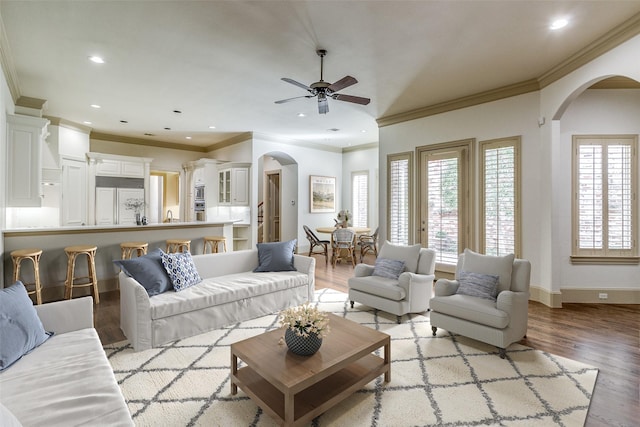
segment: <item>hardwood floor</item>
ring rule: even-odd
[[[527,336],[521,344],[597,367],[599,372],[587,420],[585,425],[589,427],[636,426],[640,419],[640,305],[588,304],[566,304],[560,309],[554,309],[532,301],[529,305],[529,323]],[[119,328],[119,292],[101,293],[101,303],[95,306],[95,326],[104,345],[126,339]],[[347,281],[354,271],[350,264],[339,264],[334,268],[325,265],[323,256],[316,256],[316,289],[331,288],[347,293]],[[369,255],[365,262],[374,263],[373,255]]]

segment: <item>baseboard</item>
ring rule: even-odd
[[[563,288],[565,289],[561,289],[563,303],[585,303],[608,304],[640,304],[640,289],[612,289],[610,288],[600,289]],[[601,294],[605,294],[607,298],[600,298]]]
[[[530,286],[530,295],[529,300],[532,301],[539,302],[550,307],[555,308],[562,308],[562,293],[558,292],[551,292],[546,289],[534,286]]]

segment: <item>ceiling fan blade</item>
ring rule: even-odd
[[[370,103],[370,99],[368,98],[361,97],[342,94],[334,94],[330,96],[334,99],[363,105],[367,105]]]
[[[336,92],[340,90],[355,84],[357,83],[357,81],[354,77],[350,76],[345,76],[345,77],[334,83],[329,86],[328,89],[332,92]]]
[[[275,102],[276,104],[280,104],[289,102],[300,98],[311,98],[314,96],[310,95],[303,95],[305,96],[301,96],[290,98],[284,99],[276,101]]]
[[[318,109],[320,114],[326,114],[329,110],[328,106],[328,102],[325,94],[324,93],[320,93],[319,95],[318,93]]]
[[[312,92],[312,89],[309,87],[308,86],[296,81],[289,78],[281,78],[281,80],[282,80],[289,83],[299,87],[308,91]]]

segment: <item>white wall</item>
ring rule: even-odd
[[[6,221],[5,217],[6,201],[6,173],[7,169],[6,165],[7,137],[7,124],[6,120],[7,114],[13,114],[15,108],[4,73],[0,64],[0,179],[2,182],[0,185],[0,231],[4,230]],[[0,260],[4,259],[4,239],[0,237]],[[4,263],[0,261],[0,278],[4,277],[3,267]],[[0,279],[0,288],[3,283]]]

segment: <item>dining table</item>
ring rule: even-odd
[[[370,227],[346,227],[346,228],[354,231],[354,245],[357,245],[359,235],[368,234],[372,233]],[[338,228],[334,226],[326,226],[324,227],[317,227],[315,231],[319,233],[330,234],[331,238],[330,239],[332,245],[333,243],[333,232]]]

